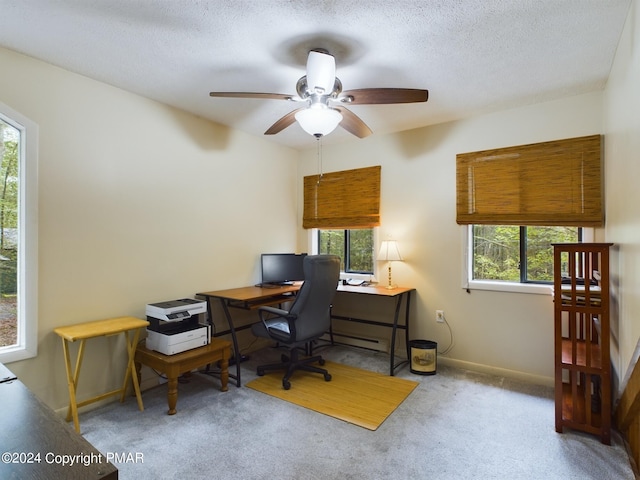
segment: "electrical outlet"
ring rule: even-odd
[[[445,323],[444,312],[443,310],[436,310],[436,322],[441,323]]]

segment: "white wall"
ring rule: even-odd
[[[614,242],[617,255],[613,266],[614,292],[614,313],[612,325],[614,338],[612,353],[618,380],[623,380],[630,371],[629,366],[637,360],[636,346],[640,335],[640,191],[637,184],[640,177],[640,164],[638,160],[640,149],[640,44],[640,11],[638,1],[634,0],[619,45],[604,97],[604,129],[606,136],[605,144],[606,220],[606,241]]]
[[[46,404],[58,409],[69,401],[60,340],[52,331],[57,326],[124,315],[143,317],[146,303],[193,296],[196,292],[248,285],[259,280],[259,254],[264,251],[294,251],[296,246],[296,209],[293,200],[296,190],[297,152],[204,120],[141,97],[0,48],[0,101],[39,124],[39,350],[36,358],[8,365]],[[124,364],[122,339],[110,338],[88,342],[80,383],[79,399],[120,386]],[[120,353],[115,360],[110,358],[113,348]]]
[[[440,351],[449,345],[449,335],[446,327],[435,322],[435,309],[443,310],[455,336],[455,345],[449,356],[450,362],[458,365],[523,377],[536,382],[551,384],[553,376],[553,309],[551,296],[483,291],[467,292],[461,288],[463,254],[462,229],[455,221],[455,165],[457,153],[511,146],[601,133],[602,94],[597,93],[495,113],[461,121],[438,125],[396,134],[369,138],[339,145],[324,147],[322,160],[325,172],[375,165],[382,165],[380,239],[390,236],[398,240],[405,262],[393,264],[393,278],[396,283],[417,288],[412,338],[437,340]],[[299,167],[300,183],[303,176],[317,173],[316,150],[310,149],[302,154]],[[303,249],[308,236],[300,227],[298,237]]]

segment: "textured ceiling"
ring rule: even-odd
[[[0,45],[84,75],[259,136],[278,119],[297,106],[281,100],[209,98],[209,91],[240,91],[294,94],[296,82],[304,73],[307,53],[311,48],[325,48],[336,57],[337,74],[346,90],[375,87],[422,88],[430,90],[428,103],[349,107],[377,134],[410,129],[492,111],[604,89],[631,0],[398,0],[392,1],[314,0],[0,0]],[[269,139],[297,148],[313,147],[316,141],[295,124]],[[339,128],[323,141],[361,141]]]

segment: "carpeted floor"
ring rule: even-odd
[[[612,446],[602,445],[596,437],[575,432],[556,433],[554,427],[554,409],[552,389],[481,374],[439,366],[435,376],[412,375],[406,366],[396,376],[418,381],[419,385],[376,431],[370,431],[247,388],[230,385],[228,392],[220,392],[217,379],[195,374],[187,384],[179,384],[178,414],[167,416],[166,385],[143,392],[145,411],[140,413],[133,398],[123,404],[116,402],[83,414],[80,418],[83,435],[103,453],[132,453],[128,459],[142,458],[143,462],[119,463],[120,479],[276,479],[280,480],[383,479],[535,479],[608,479],[635,479],[619,435],[614,434]],[[388,357],[383,354],[347,347],[332,347],[322,352],[328,360],[383,373],[388,369]],[[244,383],[255,378],[255,365],[278,360],[280,352],[266,348],[241,365]]]

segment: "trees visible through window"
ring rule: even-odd
[[[582,240],[582,232],[580,227],[552,227],[477,225],[472,225],[472,280],[493,280],[524,283],[547,283],[553,281],[553,250],[551,244],[556,243],[574,243]]]
[[[38,243],[37,212],[38,198],[37,171],[38,125],[0,102],[0,361],[6,363],[33,357],[37,354],[38,284]]]
[[[18,328],[17,315],[17,300],[18,286],[17,282],[18,238],[19,159],[21,136],[20,131],[0,118],[0,266],[0,347],[11,346],[17,343]]]
[[[341,271],[348,273],[373,274],[374,270],[374,237],[372,228],[365,229],[327,230],[318,230],[318,253],[338,255],[341,259]]]

